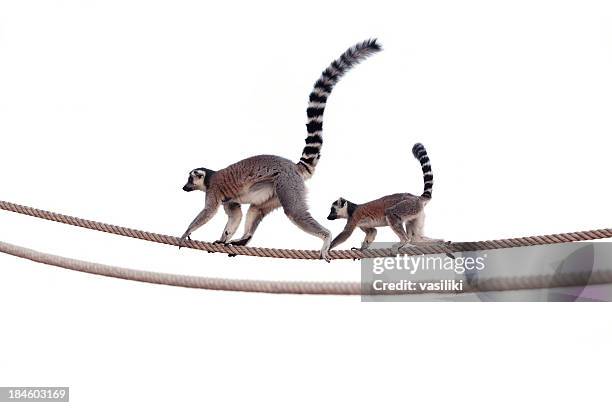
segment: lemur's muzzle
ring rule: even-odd
[[[327,218],[329,220],[333,220],[337,219],[337,217],[336,213],[333,213],[333,212],[329,214]]]
[[[187,192],[193,191],[195,188],[194,184],[188,183],[183,186],[183,190]]]

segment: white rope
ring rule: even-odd
[[[322,282],[243,280],[181,275],[146,271],[94,263],[45,253],[0,241],[0,252],[36,262],[81,272],[116,278],[165,285],[212,290],[289,294],[351,295],[359,295],[361,291],[360,283],[352,282]]]
[[[89,262],[40,252],[0,241],[0,252],[37,262],[62,268],[98,275],[128,280],[173,286],[212,290],[289,294],[336,295],[392,295],[426,293],[436,293],[436,291],[382,292],[372,292],[371,288],[362,288],[360,282],[279,281],[245,280],[203,277],[153,272],[119,267]],[[469,285],[464,292],[490,291],[504,291],[592,285],[612,283],[612,270],[603,270],[590,273],[579,272],[567,273],[559,276],[546,274],[542,275],[492,278],[479,279],[475,286]]]

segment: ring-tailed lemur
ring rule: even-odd
[[[420,161],[423,173],[424,185],[424,190],[420,197],[407,193],[392,194],[364,204],[355,204],[343,198],[336,200],[332,205],[330,213],[327,218],[333,220],[340,218],[348,218],[347,224],[344,229],[331,243],[332,248],[346,241],[357,227],[361,228],[367,235],[359,249],[363,250],[368,248],[375,238],[377,233],[376,227],[390,226],[400,239],[400,243],[393,246],[393,250],[397,251],[407,244],[412,243],[416,244],[423,243],[440,243],[444,240],[428,238],[423,235],[424,219],[424,207],[432,199],[433,177],[430,161],[423,144],[418,143],[413,146],[412,152],[415,158]]]
[[[245,245],[249,242],[262,219],[273,210],[282,206],[287,217],[301,229],[322,239],[321,258],[328,260],[328,252],[332,234],[314,219],[308,210],[304,180],[311,177],[319,160],[322,143],[322,131],[323,115],[327,100],[334,86],[348,70],[371,55],[382,49],[374,38],[351,47],[322,72],[309,97],[306,146],[298,163],[274,155],[263,155],[247,158],[218,171],[214,171],[206,168],[197,168],[191,171],[183,190],[187,191],[200,190],[206,192],[205,207],[191,223],[181,238],[181,245],[197,229],[210,220],[221,204],[229,218],[218,243],[226,243],[234,245]],[[247,214],[244,234],[239,240],[227,241],[232,237],[240,223],[242,217],[241,204],[250,204]]]

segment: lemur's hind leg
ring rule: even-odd
[[[258,205],[250,205],[246,217],[244,233],[240,239],[230,241],[229,244],[239,246],[246,245],[252,238],[258,226],[264,217],[275,209],[280,207],[280,202],[275,196],[263,203]]]
[[[442,243],[447,242],[442,239],[430,238],[423,235],[424,224],[425,218],[425,214],[422,210],[416,218],[406,223],[406,229],[412,233],[412,244],[427,244]]]
[[[360,250],[364,250],[368,249],[371,243],[375,240],[377,233],[377,232],[376,228],[373,228],[361,227],[361,230],[366,233],[364,240],[361,245]],[[354,249],[359,249],[357,248],[351,248]]]
[[[239,203],[223,203],[224,210],[228,217],[228,220],[220,239],[214,243],[226,243],[235,233],[241,221],[242,217],[242,212],[241,207]]]
[[[331,232],[315,220],[309,212],[306,200],[306,190],[303,179],[296,171],[295,173],[284,174],[277,179],[275,186],[275,192],[280,202],[287,217],[302,230],[323,240],[323,244],[320,254],[321,258],[329,261],[329,256],[328,254],[331,241]]]
[[[385,212],[386,220],[388,224],[401,241],[392,247],[394,252],[398,252],[403,247],[411,242],[412,236],[405,229],[404,224],[407,221],[411,221],[417,217],[422,210],[422,208],[416,203],[411,200],[404,200],[389,208]]]

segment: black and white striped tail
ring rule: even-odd
[[[343,75],[354,66],[371,55],[381,50],[381,48],[376,39],[369,39],[350,48],[328,66],[314,85],[314,89],[309,96],[309,104],[307,110],[307,116],[308,120],[306,125],[308,135],[305,140],[306,144],[303,150],[302,155],[298,164],[309,174],[313,173],[320,157],[321,146],[323,142],[322,135],[322,131],[323,115],[327,100],[333,88]]]
[[[412,152],[414,156],[420,163],[422,168],[424,184],[424,190],[421,196],[430,200],[432,196],[433,182],[433,175],[431,167],[430,160],[428,156],[425,147],[420,143],[418,143],[413,146]]]

